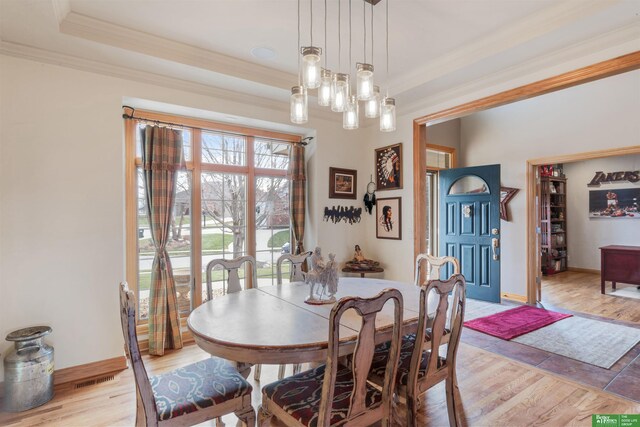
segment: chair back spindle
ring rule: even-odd
[[[277,280],[277,284],[282,284],[282,265],[284,261],[290,261],[291,265],[290,280],[298,282],[305,280],[304,273],[302,270],[302,266],[308,257],[313,253],[310,251],[299,254],[300,255],[284,254],[278,258],[276,266]]]
[[[245,263],[249,263],[251,268],[251,277],[253,285],[249,286],[248,278],[245,275],[245,290],[257,286],[257,272],[255,259],[251,256],[243,256],[230,260],[222,259],[214,259],[207,264],[206,271],[207,295],[208,300],[212,300],[212,271],[214,267],[220,265],[227,273],[227,279],[226,286],[223,282],[223,294],[238,292],[242,290],[242,287],[240,283],[239,272],[240,267]]]
[[[453,274],[461,274],[460,264],[457,258],[450,256],[437,257],[427,254],[420,254],[416,257],[415,276],[415,284],[418,286],[425,285],[429,280],[440,279],[440,270],[448,264],[451,264],[453,268]],[[423,275],[423,266],[426,262],[426,271],[424,275],[426,281],[422,283],[421,278]]]
[[[394,307],[394,319],[389,357],[387,362],[382,395],[383,425],[389,425],[391,413],[392,399],[396,375],[396,367],[399,360],[403,306],[402,294],[396,289],[385,289],[373,298],[345,297],[336,303],[331,312],[327,359],[318,422],[319,426],[329,425],[338,365],[340,335],[339,334],[340,320],[345,311],[352,309],[362,318],[362,325],[358,335],[354,353],[352,370],[353,374],[354,385],[351,396],[347,419],[351,419],[366,412],[367,377],[372,363],[375,345],[375,323],[377,314],[382,310],[386,302],[393,299]]]

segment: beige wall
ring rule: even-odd
[[[596,171],[612,172],[621,171],[640,171],[640,155],[629,155],[564,164],[564,172],[567,178],[567,206],[568,260],[569,267],[600,270],[600,252],[598,248],[608,245],[640,245],[640,219],[625,218],[621,219],[601,218],[589,218],[589,191],[594,190],[611,190],[627,188],[640,188],[640,182],[634,184],[629,182],[610,184],[603,184],[599,187],[588,187],[587,185],[592,179]]]
[[[525,179],[527,159],[600,150],[609,147],[620,147],[640,145],[640,71],[634,71],[475,114],[462,119],[461,165],[470,166],[500,163],[501,167],[501,181],[504,186],[522,189],[510,203],[511,222],[502,222],[501,254],[502,291],[526,296],[526,283],[525,246],[526,242]]]
[[[0,337],[17,328],[41,324],[51,325],[53,333],[48,340],[56,349],[56,369],[115,357],[123,353],[121,329],[119,325],[117,284],[125,278],[124,191],[124,155],[122,107],[124,97],[144,99],[286,124],[289,120],[286,104],[280,110],[270,109],[24,60],[2,56],[0,63],[1,132],[0,141]],[[312,120],[307,129],[317,137],[308,148],[309,168],[309,219],[305,239],[309,247],[319,244],[328,252],[333,250],[341,261],[351,256],[353,243],[359,241],[364,228],[360,226],[336,225],[321,222],[315,214],[328,203],[328,165],[359,169],[362,177],[366,173],[360,162],[363,132],[344,132],[340,121]],[[4,353],[10,344],[0,339],[0,352]]]

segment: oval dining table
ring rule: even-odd
[[[198,346],[212,355],[237,362],[238,368],[248,375],[248,368],[255,364],[281,364],[315,362],[325,362],[327,352],[330,314],[333,304],[311,305],[304,302],[309,293],[309,286],[301,282],[293,282],[280,285],[258,287],[218,297],[199,306],[189,315],[187,323]],[[419,288],[412,284],[378,279],[352,278],[342,277],[339,282],[336,299],[348,296],[373,297],[386,288],[399,289],[403,296],[403,334],[415,332],[419,311]],[[352,354],[362,319],[352,310],[342,316],[339,331],[341,356]],[[393,319],[393,304],[388,303],[378,315],[376,321],[376,344],[389,340],[391,335]]]

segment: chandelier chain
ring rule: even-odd
[[[352,2],[353,1],[349,0],[349,68],[348,73],[350,74],[351,70],[352,56],[352,19],[351,6]]]
[[[371,64],[373,64],[374,50],[374,21],[373,16],[374,10],[373,3],[371,3],[371,23],[370,27],[371,33]]]
[[[310,0],[310,20],[311,18],[310,27],[310,46],[313,46],[313,0]]]
[[[297,25],[298,23],[297,32],[297,47],[298,69],[298,84],[300,87],[301,83],[301,53],[300,32],[301,34],[300,27],[300,0],[298,0],[297,3]]]
[[[366,44],[367,33],[366,26],[366,3],[367,2],[363,1],[363,38],[364,42],[363,43],[364,59],[364,63],[367,63]]]
[[[328,58],[327,51],[327,0],[324,0],[324,57],[325,69],[327,69],[327,56]]]
[[[341,4],[338,0],[338,72],[342,72],[341,65]]]
[[[388,98],[389,78],[389,33],[388,29],[389,25],[389,1],[391,0],[385,0],[386,6],[386,61],[386,69],[387,89],[386,87],[387,96]]]

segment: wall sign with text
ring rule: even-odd
[[[591,181],[588,185],[590,187],[598,187],[602,184],[618,183],[623,182],[628,182],[635,183],[640,182],[640,171],[626,171],[612,172],[606,173],[602,171],[596,171],[595,175]]]

